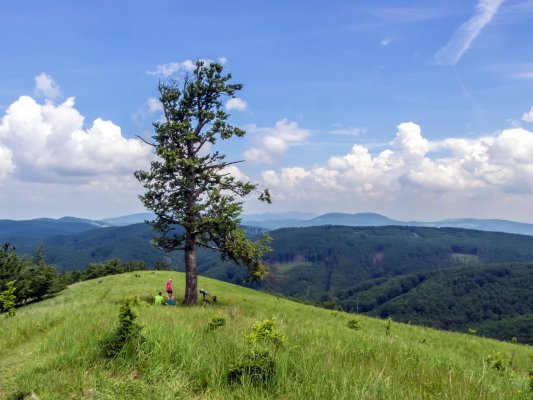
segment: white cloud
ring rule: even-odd
[[[437,52],[433,60],[438,64],[449,65],[455,65],[470,47],[481,31],[494,17],[504,0],[479,0],[477,5],[475,14],[467,21],[461,25],[447,44]]]
[[[164,64],[157,65],[154,70],[145,71],[149,75],[156,75],[164,77],[168,77],[177,74],[181,72],[190,72],[194,70],[196,66],[196,60],[187,59],[181,62],[172,62]],[[217,62],[223,65],[227,63],[227,58],[223,57],[218,57]],[[198,59],[206,64],[210,64],[214,62],[214,60],[208,58],[206,59]]]
[[[333,129],[329,131],[329,133],[334,135],[349,136],[357,136],[361,134],[367,133],[367,129],[364,127],[345,127],[341,125],[336,125]]]
[[[12,154],[10,150],[6,147],[1,146],[0,144],[0,183],[2,182],[3,178],[5,178],[6,177],[8,173],[12,172],[13,168],[12,158]]]
[[[243,154],[244,158],[259,163],[266,163],[271,164],[279,161],[289,148],[302,143],[311,133],[309,130],[300,128],[296,122],[289,122],[286,118],[276,122],[274,128],[264,127],[259,127],[255,125],[250,125],[246,127],[247,131],[255,135],[255,140],[257,145],[247,150]]]
[[[391,40],[391,38],[385,38],[381,40],[380,44],[383,46],[388,46],[390,44]]]
[[[339,205],[378,202],[387,202],[399,204],[406,198],[418,205],[424,199],[434,205],[446,201],[461,201],[479,196],[488,196],[492,198],[516,196],[522,194],[533,196],[533,132],[518,128],[504,130],[494,135],[474,139],[452,138],[432,142],[423,137],[419,125],[411,122],[400,124],[394,140],[390,142],[390,147],[372,155],[368,148],[358,144],[354,145],[349,153],[339,156],[332,156],[325,165],[316,165],[310,168],[296,167],[263,171],[262,182],[273,190],[274,200],[291,201],[298,204],[335,204],[338,210]]]
[[[52,78],[52,77],[44,73],[41,73],[35,77],[35,94],[38,96],[42,96],[46,99],[53,100],[62,96],[60,89],[56,82]]]
[[[163,106],[159,99],[152,97],[150,97],[147,101],[147,105],[149,113],[162,112],[163,110]]]
[[[225,109],[229,111],[234,109],[238,111],[243,111],[245,110],[247,106],[247,102],[241,99],[241,98],[236,97],[230,99],[226,102]]]
[[[123,137],[119,126],[100,118],[96,119],[88,129],[83,128],[84,118],[74,106],[74,98],[69,98],[64,102],[56,106],[50,103],[40,104],[30,97],[22,96],[9,106],[0,123],[0,148],[0,152],[10,154],[10,162],[6,162],[2,156],[1,168],[4,172],[4,178],[7,171],[15,178],[22,181],[37,182],[81,183],[103,180],[107,177],[130,176],[134,170],[147,167],[152,155],[151,148],[137,139],[128,139]]]
[[[531,111],[524,113],[521,118],[525,121],[531,123],[533,123],[533,108],[532,106]]]

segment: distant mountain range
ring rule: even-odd
[[[390,226],[449,227],[520,234],[533,235],[533,224],[497,219],[485,219],[463,218],[447,219],[430,222],[394,220],[378,213],[329,213],[318,216],[310,213],[296,212],[287,212],[283,213],[268,213],[243,215],[242,223],[246,226],[272,230],[293,227],[306,227],[330,225],[347,226]],[[94,229],[116,226],[126,226],[144,222],[154,218],[154,214],[147,212],[100,220],[94,220],[72,217],[65,217],[57,219],[45,218],[18,221],[12,220],[0,220],[0,243],[23,237],[41,238],[47,236],[83,232]]]
[[[258,219],[251,216],[244,216],[243,220],[243,224],[249,226],[254,226],[272,230],[281,228],[294,227],[306,227],[328,225],[353,226],[386,226],[390,225],[401,226],[440,227],[449,227],[470,229],[499,232],[533,235],[533,224],[497,219],[482,219],[466,218],[446,219],[432,222],[410,221],[405,221],[395,220],[376,213],[359,213],[355,214],[341,213],[330,213],[307,219],[297,219],[293,217],[286,219],[273,218],[269,219]]]

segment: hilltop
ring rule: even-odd
[[[113,360],[102,357],[99,344],[116,327],[119,305],[125,296],[136,296],[151,301],[153,294],[162,289],[166,279],[172,277],[178,294],[185,283],[183,274],[175,272],[144,271],[107,277],[75,284],[55,297],[19,309],[15,317],[1,320],[0,329],[0,398],[79,399],[170,399],[177,398],[206,399],[354,399],[444,399],[529,399],[528,378],[533,352],[532,347],[396,323],[370,318],[358,315],[360,330],[350,329],[347,324],[355,315],[312,307],[233,285],[201,277],[198,284],[218,296],[219,302],[211,307],[157,307],[141,301],[137,307],[145,341],[126,347]],[[263,344],[273,363],[273,378],[264,385],[254,386],[250,378],[240,383],[227,383],[228,371],[256,348],[245,339],[252,331],[253,323],[273,318],[276,328],[285,335],[286,343],[278,347]],[[225,325],[213,330],[207,328],[216,316],[225,319]]]

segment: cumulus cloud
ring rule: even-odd
[[[531,111],[527,112],[522,115],[522,120],[527,121],[525,122],[533,123],[533,108],[532,106]]]
[[[157,65],[155,69],[147,71],[145,72],[149,75],[156,75],[164,77],[168,77],[177,74],[181,72],[189,72],[194,70],[197,62],[190,59],[187,59],[181,62],[172,62],[164,64]],[[223,65],[227,63],[228,60],[224,57],[218,57],[217,62]],[[215,61],[211,59],[198,59],[206,64],[210,64]]]
[[[347,154],[331,157],[325,165],[316,165],[310,168],[294,167],[263,171],[262,180],[279,199],[300,199],[311,202],[324,202],[330,200],[339,204],[364,201],[395,201],[407,197],[432,196],[434,202],[444,197],[459,199],[477,195],[524,194],[533,195],[533,132],[521,128],[507,129],[496,134],[475,139],[453,138],[433,142],[423,137],[420,126],[411,122],[400,124],[395,137],[386,148],[374,155],[368,148],[356,143]]]
[[[128,139],[123,137],[120,127],[98,117],[89,128],[84,129],[84,118],[75,107],[74,97],[56,106],[50,103],[40,104],[30,97],[22,96],[8,107],[0,123],[0,176],[10,174],[19,181],[38,182],[86,183],[103,179],[103,177],[131,175],[134,170],[147,167],[152,156],[151,147],[136,139]]]
[[[479,0],[477,5],[475,14],[467,21],[461,25],[447,44],[437,52],[433,60],[438,64],[451,65],[455,65],[469,48],[485,26],[493,19],[504,0]]]
[[[52,77],[44,73],[41,73],[35,77],[35,87],[34,91],[37,96],[42,96],[46,99],[53,100],[62,96],[60,89],[58,85],[52,78]]]
[[[230,111],[232,110],[243,111],[245,110],[247,106],[247,102],[241,99],[242,98],[234,97],[236,98],[232,98],[227,101],[225,106],[226,110]]]
[[[310,131],[306,129],[300,128],[296,122],[289,122],[286,118],[276,122],[274,128],[266,127],[259,127],[254,124],[246,127],[247,131],[254,135],[257,145],[245,151],[243,155],[245,159],[259,163],[264,163],[271,164],[280,160],[290,147],[300,144],[311,135]]]

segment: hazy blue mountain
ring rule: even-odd
[[[129,215],[111,218],[106,218],[101,221],[105,223],[114,226],[123,226],[135,224],[139,223],[143,223],[147,220],[151,220],[155,218],[155,214],[149,212],[144,213],[140,213]]]
[[[533,235],[533,224],[497,219],[484,219],[462,218],[458,218],[456,219],[447,219],[429,223],[425,223],[424,226],[447,227],[455,227],[469,229],[473,229],[485,231],[503,232],[520,234]]]
[[[269,220],[265,219],[257,219],[245,218],[243,222],[249,226],[254,226],[272,230],[283,228],[298,227],[305,227],[329,225],[350,226],[385,226],[389,225],[404,226],[437,227],[446,227],[472,229],[484,231],[489,231],[533,235],[533,224],[497,219],[481,219],[465,218],[447,219],[427,222],[421,221],[404,221],[391,219],[380,214],[374,213],[359,213],[355,214],[343,213],[329,213],[310,219],[287,219],[273,218]]]
[[[317,214],[313,213],[299,212],[284,212],[280,213],[271,213],[249,214],[243,214],[243,221],[270,221],[291,220],[298,221],[311,219],[317,217]]]
[[[59,219],[45,218],[18,221],[5,219],[0,221],[0,243],[11,242],[13,238],[21,237],[28,238],[43,238],[54,235],[77,233],[102,228],[110,226],[102,222],[72,217],[64,217]]]

